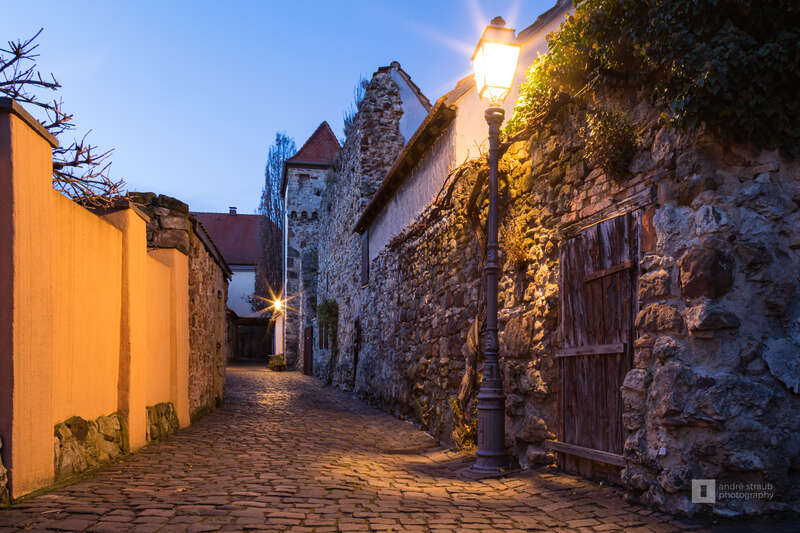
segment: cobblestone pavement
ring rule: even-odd
[[[51,530],[113,532],[192,532],[252,530],[275,531],[457,531],[461,532],[512,531],[592,531],[663,532],[701,528],[623,501],[622,492],[559,473],[532,471],[497,480],[465,481],[456,472],[472,462],[470,458],[430,444],[424,433],[347,395],[297,373],[274,373],[259,367],[228,368],[226,405],[165,442],[154,444],[80,482],[30,498],[0,513],[0,531]]]

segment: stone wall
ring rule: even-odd
[[[319,235],[319,220],[321,200],[328,172],[328,168],[312,167],[301,167],[293,165],[287,167],[286,200],[286,210],[287,224],[286,233],[287,245],[285,290],[287,297],[292,300],[286,310],[285,353],[288,366],[293,369],[303,357],[303,328],[311,324],[315,300],[314,276],[309,277],[310,272],[316,272],[317,267],[316,258]]]
[[[231,339],[228,335],[226,306],[228,281],[225,270],[217,259],[209,253],[208,239],[200,237],[204,231],[193,218],[189,254],[190,355],[189,364],[189,406],[192,419],[221,404],[224,395],[225,375],[225,365],[232,356],[233,347]]]
[[[174,406],[171,402],[163,402],[149,407],[147,407],[147,430],[146,437],[148,442],[162,440],[175,433],[180,429],[180,426]]]
[[[501,364],[506,395],[506,445],[523,467],[554,461],[543,441],[557,438],[561,414],[558,409],[559,287],[559,248],[565,237],[611,216],[642,209],[642,235],[635,335],[634,368],[626,375],[622,392],[627,436],[621,480],[631,498],[667,511],[691,514],[711,511],[708,505],[690,503],[690,479],[770,483],[776,492],[773,501],[722,501],[714,505],[714,513],[731,515],[800,508],[800,433],[798,375],[800,367],[800,305],[795,297],[800,286],[800,166],[773,153],[754,154],[741,147],[724,148],[703,132],[679,132],[659,125],[659,112],[637,95],[599,96],[594,105],[622,113],[637,134],[637,148],[626,177],[614,180],[586,158],[580,128],[586,108],[574,104],[542,131],[510,147],[501,162],[501,199],[506,213],[501,234],[501,248],[523,250],[524,260],[506,255],[500,286]],[[477,241],[465,208],[474,182],[485,167],[476,163],[455,182],[450,203],[430,207],[371,262],[369,287],[360,287],[358,238],[348,233],[346,222],[359,214],[357,151],[349,138],[337,167],[336,186],[329,189],[329,236],[320,247],[320,271],[336,273],[321,294],[339,302],[338,356],[332,374],[335,383],[353,390],[393,413],[415,419],[442,440],[449,441],[463,416],[453,411],[453,399],[462,393],[461,413],[470,416],[480,370],[480,327],[475,327],[482,293],[482,247]],[[361,339],[354,334],[354,316],[362,319]],[[316,368],[327,368],[325,359]]]
[[[374,74],[360,104],[353,129],[337,155],[323,198],[322,217],[326,231],[319,234],[319,276],[317,282],[317,302],[333,299],[339,306],[337,344],[329,344],[329,349],[319,349],[319,341],[315,342],[314,375],[319,378],[350,387],[355,379],[355,369],[353,362],[358,358],[359,342],[356,333],[356,321],[365,319],[361,307],[361,241],[359,235],[353,233],[353,227],[361,212],[376,191],[404,144],[404,140],[399,130],[399,123],[403,113],[402,101],[391,73],[392,67],[383,67]],[[318,323],[314,334],[319,335]]]
[[[131,197],[150,218],[147,228],[148,248],[176,248],[189,256],[189,340],[190,344],[189,367],[189,412],[193,419],[220,404],[224,395],[225,365],[232,355],[233,348],[227,321],[226,307],[228,284],[231,274],[228,266],[201,225],[190,213],[187,204],[171,197],[149,193],[131,193]]]
[[[125,417],[120,413],[114,413],[110,415],[99,417],[95,420],[86,420],[78,416],[74,416],[61,423],[55,425],[54,432],[55,466],[54,464],[55,479],[59,480],[80,473],[108,462],[122,455],[128,451],[127,427]]]

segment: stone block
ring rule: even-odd
[[[163,194],[158,196],[157,201],[157,206],[165,207],[171,211],[179,213],[185,215],[189,215],[189,208],[187,204],[175,198]]]
[[[152,246],[158,248],[175,248],[188,255],[190,245],[188,232],[183,230],[170,229],[156,232],[153,237]]]
[[[653,346],[653,355],[662,363],[671,358],[679,357],[686,351],[686,347],[682,343],[670,336],[659,336],[656,340]]]
[[[696,198],[706,191],[715,191],[719,186],[719,178],[714,176],[708,175],[693,174],[674,184],[672,192],[676,200],[679,205],[691,205]]]
[[[530,467],[549,465],[554,463],[554,458],[551,453],[536,445],[529,445],[526,450],[525,455],[525,459]]]
[[[159,218],[160,224],[162,229],[182,230],[187,231],[189,226],[187,217],[179,216],[164,216]]]
[[[800,394],[800,344],[792,339],[783,338],[770,340],[765,343],[765,349],[762,356],[768,367],[771,374],[785,385],[790,390],[796,394]]]
[[[662,488],[664,490],[669,493],[675,493],[685,488],[692,476],[690,467],[687,465],[666,466],[659,475],[658,478],[658,482]]]
[[[671,305],[663,304],[651,304],[640,311],[636,317],[635,326],[639,332],[653,331],[652,332],[681,330],[683,327],[683,319],[677,308]]]
[[[671,279],[670,274],[664,270],[658,270],[643,274],[638,281],[638,295],[640,303],[645,301],[665,298],[670,295]]]
[[[174,406],[171,402],[163,402],[149,407],[147,407],[147,419],[148,423],[147,427],[146,436],[148,442],[161,440],[178,431],[179,427],[179,423]]]
[[[715,233],[725,230],[731,225],[728,217],[722,209],[712,205],[703,205],[697,211],[694,216],[695,226],[695,233],[698,235],[703,235]]]
[[[735,261],[731,256],[721,250],[710,248],[693,248],[685,253],[679,260],[681,290],[683,295],[688,298],[704,297],[717,298],[727,293],[733,285]]]
[[[688,329],[692,333],[725,329],[738,328],[740,324],[739,318],[733,313],[729,311],[719,304],[705,302],[701,304],[687,309],[686,314],[686,321]]]
[[[86,471],[109,461],[125,453],[128,449],[128,443],[126,439],[127,431],[121,414],[115,413],[107,416],[102,416],[93,421],[74,416],[61,423],[55,425],[54,430],[55,478],[59,479]]]
[[[522,441],[532,443],[538,443],[551,437],[551,434],[548,430],[546,422],[541,418],[532,413],[528,413],[525,418],[521,428],[517,435],[517,438]]]

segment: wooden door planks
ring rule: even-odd
[[[559,453],[561,466],[591,477],[593,469],[603,476],[608,475],[610,465],[619,466],[625,435],[621,417],[622,413],[621,385],[632,362],[633,318],[636,307],[636,280],[638,276],[639,228],[642,214],[637,212],[602,221],[563,244],[561,258],[561,328],[563,347],[557,354],[560,369],[561,421],[560,448],[554,447]],[[597,453],[575,453],[570,456],[570,450],[589,450]]]

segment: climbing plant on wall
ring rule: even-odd
[[[505,132],[511,134],[523,130],[530,118],[551,108],[560,93],[572,94],[593,83],[620,85],[647,90],[665,110],[664,119],[673,125],[692,128],[704,123],[719,139],[749,144],[759,149],[779,148],[794,156],[800,155],[800,100],[796,97],[800,83],[800,4],[794,0],[774,0],[766,3],[750,0],[577,0],[574,14],[563,23],[559,31],[548,37],[549,51],[531,65]]]

